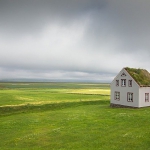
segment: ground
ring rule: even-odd
[[[67,83],[40,83],[26,85],[22,85],[22,83],[16,85],[12,85],[12,83],[1,83],[0,98],[0,130],[1,128],[0,137],[0,149],[37,149],[70,150],[84,149],[95,150],[123,150],[136,150],[149,149],[150,145],[149,139],[150,133],[150,108],[133,109],[129,108],[109,108],[110,100],[110,90],[108,84],[89,84]],[[18,95],[22,98],[17,99]]]

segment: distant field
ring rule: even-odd
[[[5,149],[24,150],[97,150],[146,150],[150,149],[150,108],[133,109],[129,108],[109,108],[110,100],[110,89],[108,84],[92,84],[70,83],[0,83],[0,149],[5,150]]]
[[[67,83],[0,83],[0,106],[13,105],[18,105],[37,104],[41,104],[54,103],[65,102],[84,101],[100,100],[109,99],[110,91],[109,85],[107,84],[95,84]]]

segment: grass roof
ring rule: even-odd
[[[140,86],[150,86],[150,74],[147,70],[143,69],[139,69],[126,67],[125,69],[132,77]]]

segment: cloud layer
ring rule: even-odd
[[[42,0],[44,1],[36,0],[12,0],[0,0],[0,50],[0,79],[15,78],[25,78],[52,79],[61,79],[99,81],[111,81],[116,74],[124,67],[128,66],[131,67],[144,68],[150,71],[149,62],[150,50],[150,22],[149,18],[150,10],[150,1],[146,0],[128,0],[124,1],[116,0],[76,0],[72,1],[66,0],[61,1],[57,0]]]

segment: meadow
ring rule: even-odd
[[[150,149],[150,142],[149,138],[150,134],[150,108],[133,109],[131,108],[109,108],[110,100],[110,89],[109,84],[72,83],[0,83],[0,149],[4,150],[7,149],[23,149],[28,150],[32,149],[55,150],[107,150],[146,150]]]

